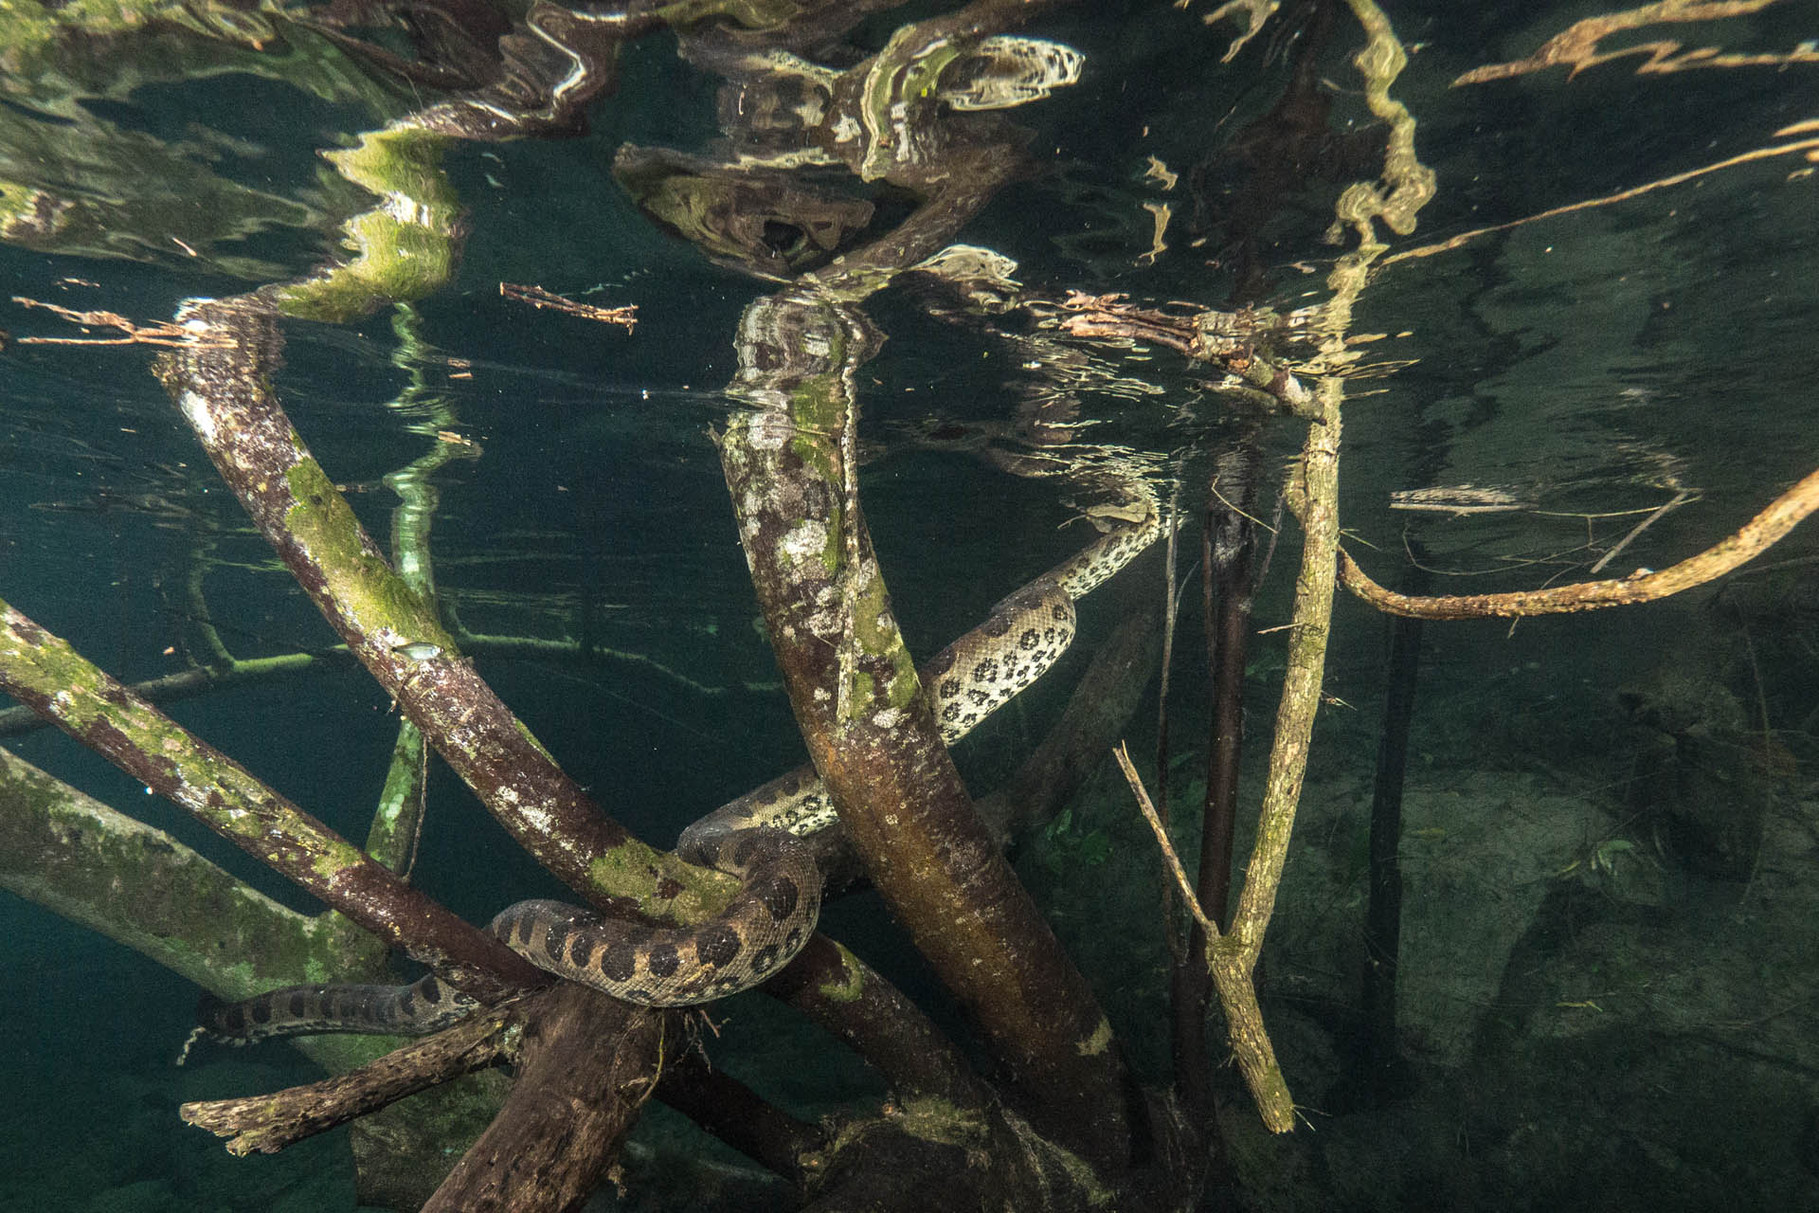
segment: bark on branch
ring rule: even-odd
[[[1541,590],[1475,595],[1415,597],[1399,594],[1376,583],[1342,550],[1339,554],[1340,579],[1348,590],[1385,613],[1416,618],[1442,620],[1494,617],[1519,617],[1573,612],[1652,601],[1688,590],[1726,575],[1774,545],[1819,506],[1819,470],[1798,482],[1732,535],[1711,548],[1658,572],[1641,568],[1627,577],[1552,587]]]
[[[889,608],[888,595],[858,509],[852,374],[875,347],[875,335],[859,314],[825,297],[786,294],[754,303],[742,326],[743,394],[761,409],[735,412],[722,439],[722,460],[757,593],[806,745],[878,890],[940,976],[979,1023],[990,1047],[1016,1076],[1017,1093],[1038,1129],[1114,1172],[1129,1164],[1131,1082],[1106,1018],[982,824],[951,762]]]
[[[592,802],[479,676],[428,604],[393,571],[292,426],[268,383],[280,360],[281,339],[268,305],[258,298],[190,301],[181,315],[197,341],[160,359],[159,374],[216,466],[280,558],[347,646],[515,838],[555,876],[602,909],[682,922],[698,920],[722,908],[735,882],[642,844]]]
[[[483,1001],[501,998],[513,990],[544,983],[548,979],[489,934],[472,927],[267,786],[226,755],[199,740],[6,603],[0,601],[0,688],[56,723],[78,741],[195,816],[197,820],[393,946],[446,974],[451,982]]]
[[[495,1063],[510,1052],[521,1017],[518,1007],[507,1005],[481,1011],[443,1032],[394,1051],[369,1064],[320,1082],[291,1088],[268,1095],[185,1103],[178,1108],[181,1119],[228,1139],[226,1148],[232,1154],[274,1153],[298,1141],[384,1107],[407,1096]]]
[[[515,1083],[498,1115],[422,1209],[424,1213],[549,1213],[576,1208],[603,1181],[620,1145],[655,1086],[662,1061],[667,1013],[618,1002],[600,992],[565,982],[536,997],[536,1008],[528,1013]]]

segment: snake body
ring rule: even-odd
[[[706,1003],[757,985],[794,957],[813,934],[821,902],[822,876],[803,838],[835,821],[833,803],[811,767],[805,766],[761,787],[696,822],[684,832],[677,849],[682,858],[738,876],[743,886],[719,916],[693,927],[656,927],[607,917],[558,901],[524,900],[505,908],[490,923],[492,933],[540,969],[624,1000],[654,1007]],[[1075,600],[1105,580],[1151,543],[1161,529],[1154,513],[1103,535],[1079,554],[1001,601],[985,622],[949,646],[919,671],[945,741],[952,743],[1031,683],[1064,653],[1075,633]],[[200,1017],[204,1033],[233,1043],[315,1032],[419,1034],[448,1026],[475,1008],[476,1002],[431,975],[411,985],[316,985],[285,987],[231,1005],[206,998]]]

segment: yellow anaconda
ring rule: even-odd
[[[718,999],[756,985],[792,959],[813,933],[820,908],[822,877],[801,839],[835,820],[833,806],[812,769],[804,767],[730,803],[687,828],[677,848],[683,858],[736,875],[744,886],[722,914],[696,927],[662,928],[608,918],[562,902],[539,900],[517,902],[494,918],[491,931],[537,967],[625,1000],[652,1006],[690,1005]],[[1153,508],[1142,520],[1110,531],[1072,558],[998,603],[987,621],[938,654],[920,672],[945,740],[952,743],[1033,681],[1060,657],[1075,635],[1075,600],[1114,574],[1157,537],[1161,525]],[[321,985],[286,987],[233,1005],[206,1000],[201,1017],[206,1034],[238,1042],[314,1032],[422,1033],[445,1027],[472,1009],[474,1002],[431,976],[409,986]]]

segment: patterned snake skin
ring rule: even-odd
[[[659,1007],[709,1002],[757,985],[794,957],[815,931],[821,899],[822,875],[800,839],[834,822],[834,806],[809,767],[751,792],[688,827],[677,848],[681,857],[740,877],[743,887],[721,915],[696,927],[664,928],[607,918],[565,903],[543,900],[520,901],[501,912],[489,926],[494,934],[540,969],[634,1003]],[[986,622],[941,652],[920,672],[945,740],[950,744],[1031,683],[1060,657],[1075,635],[1075,600],[1111,576],[1158,537],[1161,525],[1153,509],[1145,519],[1108,532],[1076,556],[1000,602]],[[238,1044],[275,1036],[327,1032],[419,1034],[449,1026],[477,1004],[431,975],[409,986],[319,985],[288,987],[230,1005],[206,998],[200,1016],[203,1033]]]

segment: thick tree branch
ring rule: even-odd
[[[128,947],[226,999],[247,998],[276,984],[303,980],[307,965],[326,972],[375,973],[384,953],[372,937],[338,916],[310,917],[290,910],[251,889],[169,835],[115,811],[4,749],[0,749],[0,886]]]
[[[991,1101],[991,1091],[976,1076],[964,1056],[919,1006],[843,946],[818,935],[791,964],[762,987],[844,1042],[882,1074],[896,1092],[905,1097],[934,1096],[962,1108],[980,1108]]]
[[[666,1013],[615,1001],[602,993],[565,982],[538,996],[536,1014],[528,1016],[514,1085],[498,1115],[423,1208],[423,1213],[560,1213],[577,1207],[599,1185],[643,1104],[655,1087],[665,1045]]]
[[[353,653],[518,841],[558,878],[602,908],[689,922],[720,909],[734,885],[730,879],[645,846],[599,809],[480,678],[428,604],[394,573],[292,426],[268,384],[282,345],[272,316],[259,299],[191,301],[182,314],[197,342],[163,357],[159,373],[217,468],[291,573]]]
[[[78,741],[184,809],[207,826],[388,943],[446,974],[451,982],[484,1002],[548,979],[492,936],[466,923],[261,782],[227,756],[193,736],[6,603],[0,601],[0,688],[56,723]]]
[[[753,304],[742,326],[743,394],[761,409],[734,412],[722,441],[722,460],[757,592],[808,750],[876,887],[943,980],[980,1024],[991,1047],[1015,1075],[1018,1094],[1039,1129],[1113,1171],[1129,1164],[1131,1081],[1104,1015],[977,816],[949,756],[890,612],[888,596],[857,506],[852,376],[876,342],[862,317],[824,297],[787,293]]]

